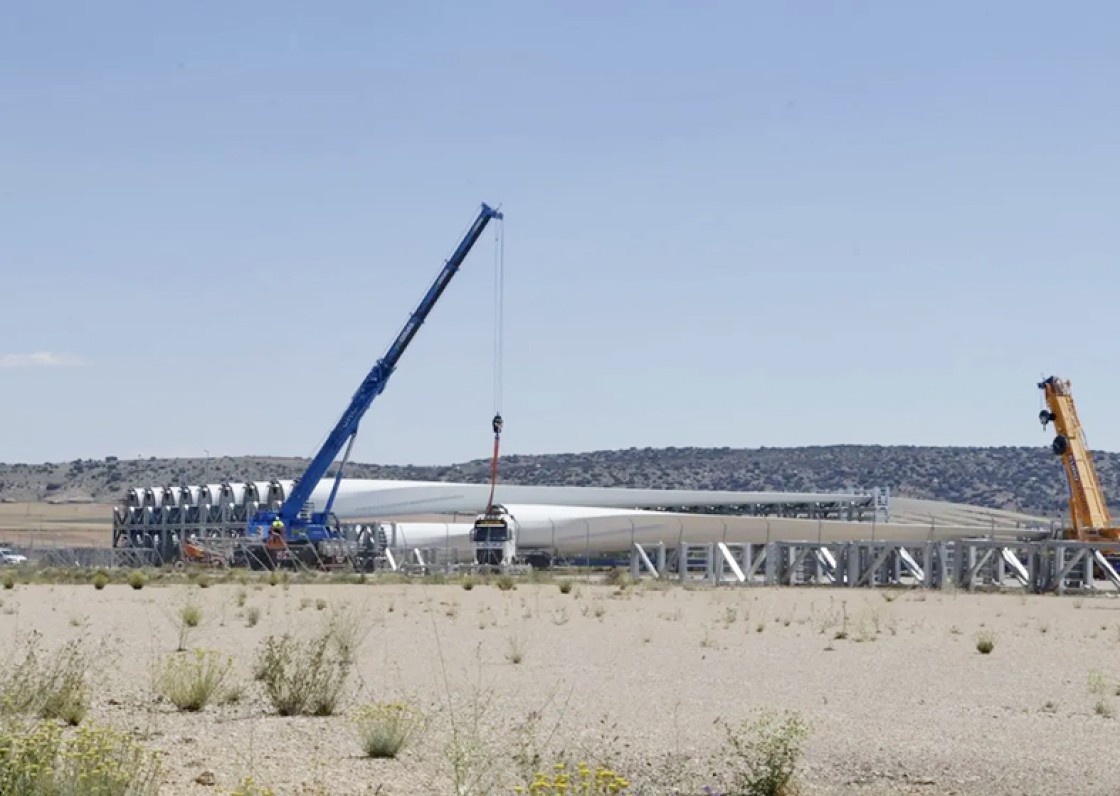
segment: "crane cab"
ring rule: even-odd
[[[477,518],[470,533],[470,541],[475,547],[475,563],[480,566],[489,567],[500,567],[513,565],[516,554],[516,524],[514,519],[503,506],[494,505],[490,510]]]

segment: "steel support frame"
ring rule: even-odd
[[[980,538],[963,540],[914,542],[868,541],[839,542],[789,541],[762,543],[682,543],[672,550],[664,544],[651,545],[633,544],[629,572],[634,579],[674,577],[678,582],[759,586],[838,586],[850,588],[905,588],[987,590],[1016,590],[1057,593],[1120,590],[1120,565],[1106,556],[1107,544],[1058,540],[1014,541]]]

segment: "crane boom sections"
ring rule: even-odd
[[[1041,411],[1039,417],[1044,429],[1050,421],[1054,423],[1057,434],[1051,446],[1053,453],[1061,457],[1068,483],[1072,535],[1081,540],[1090,541],[1103,537],[1116,539],[1120,534],[1120,529],[1113,528],[1112,519],[1089,451],[1071,392],[1069,381],[1051,376],[1037,385],[1043,390],[1047,408]]]
[[[374,400],[385,388],[400,359],[491,219],[502,219],[502,213],[483,203],[477,217],[424,296],[382,358],[378,360],[356,390],[349,404],[306,470],[301,476],[277,513],[260,512],[250,522],[249,535],[263,536],[274,519],[279,518],[287,529],[302,529],[306,524],[299,516],[314,490],[346,444],[352,441],[362,418]],[[326,517],[312,516],[311,525],[318,525],[326,521]]]

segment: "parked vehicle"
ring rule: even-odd
[[[0,547],[0,565],[9,565],[13,566],[26,563],[27,557],[21,554],[16,553],[12,549],[4,547]]]

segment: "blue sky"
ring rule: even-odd
[[[368,369],[392,340],[483,201],[503,206],[505,221],[504,449],[538,453],[638,446],[788,446],[836,443],[1045,446],[1050,438],[1037,426],[1040,375],[1070,377],[1093,447],[1120,450],[1115,408],[1120,187],[1117,10],[1113,4],[1020,2],[558,3],[238,3],[57,2],[9,4],[0,9],[0,258],[5,299],[0,317],[0,461],[47,461],[113,455],[313,454]],[[494,244],[490,234],[475,249],[364,421],[354,458],[389,463],[443,463],[487,456],[490,442]]]

